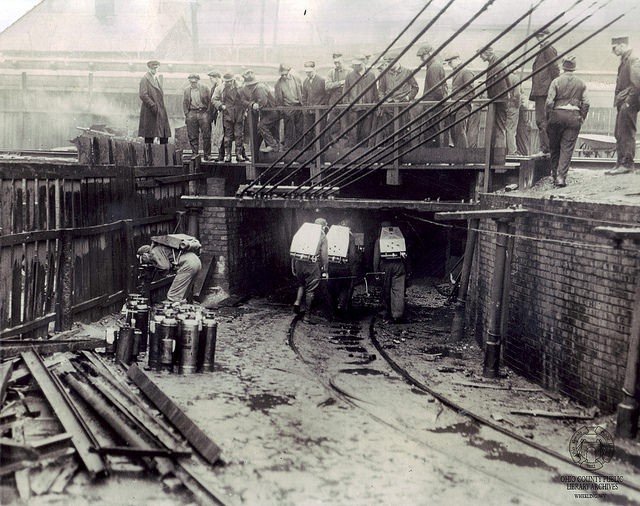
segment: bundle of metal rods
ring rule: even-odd
[[[497,102],[504,101],[508,93],[536,74],[545,70],[622,18],[624,13],[614,17],[558,54],[556,58],[527,75],[523,73],[524,67],[535,58],[542,49],[537,43],[527,49],[527,44],[545,28],[549,33],[541,40],[547,44],[557,43],[608,5],[611,0],[601,2],[597,0],[584,7],[584,0],[578,0],[528,35],[474,78],[477,84],[463,96],[452,92],[436,102],[421,102],[429,93],[460,72],[483,52],[503,38],[541,6],[547,0],[539,0],[469,58],[457,67],[443,80],[424,90],[420,98],[408,104],[345,153],[314,175],[283,194],[284,198],[320,198],[329,196],[337,191],[400,159],[407,154],[451,129],[459,123]],[[345,127],[343,135],[354,129],[363,118],[376,112],[403,83],[390,90],[375,104],[364,106],[358,102],[431,29],[456,0],[450,0],[428,20],[413,38],[388,64],[374,80],[344,106],[345,99],[352,96],[363,76],[356,82],[298,138],[296,142],[264,171],[259,178],[242,188],[238,193],[239,197],[251,195],[257,198],[271,197],[279,187],[321,156],[332,145],[328,142],[321,150],[298,163],[307,151],[302,150],[282,166],[278,165],[296,148],[312,146],[358,104],[358,108],[367,107],[365,113]],[[511,80],[506,90],[483,102],[466,114],[455,115],[486,92],[491,83],[491,69],[498,65],[508,68],[513,74],[520,69],[520,78]],[[425,67],[490,8],[496,0],[488,0],[425,59],[409,76],[414,76]],[[370,66],[374,66],[393,50],[394,46],[425,13],[431,5],[431,0],[420,10]],[[403,135],[399,136],[397,132],[385,133],[399,118],[403,118]],[[366,149],[363,154],[336,169],[340,163],[360,148]],[[443,106],[449,118],[457,118],[442,125],[441,119]],[[420,114],[410,113],[418,106],[425,108]],[[313,134],[317,125],[325,125],[317,134]],[[371,146],[372,141],[383,136],[377,145]],[[295,162],[297,166],[293,171],[289,170]]]

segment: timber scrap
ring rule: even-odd
[[[220,458],[220,448],[207,436],[174,404],[134,365],[128,373],[139,380],[144,378],[146,392],[152,392],[152,403],[162,398],[165,406],[170,406],[170,413],[160,415],[127,380],[122,370],[92,351],[68,352],[43,359],[35,349],[22,352],[19,357],[0,362],[0,393],[4,392],[0,410],[0,479],[4,483],[13,479],[15,497],[26,500],[35,495],[61,493],[79,472],[85,473],[92,480],[107,479],[111,473],[121,471],[150,472],[159,478],[164,486],[182,497],[186,495],[200,504],[224,504],[219,493],[197,476],[209,464],[215,464]]]

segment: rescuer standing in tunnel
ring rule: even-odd
[[[326,236],[328,229],[327,220],[318,217],[313,224],[304,223],[295,235],[291,245],[290,254],[292,258],[291,268],[294,276],[298,282],[297,296],[293,307],[296,314],[304,314],[303,321],[310,323],[315,323],[310,314],[316,293],[319,289],[321,280],[328,278],[328,246]],[[325,307],[326,312],[329,308]]]
[[[564,73],[552,81],[546,101],[547,117],[548,124],[547,128],[550,150],[550,158],[551,170],[555,186],[560,187],[566,187],[566,177],[568,172],[572,154],[580,131],[581,126],[588,113],[590,105],[586,93],[586,86],[583,81],[574,75],[576,64],[574,56],[568,56],[563,59],[562,66]]]
[[[375,272],[384,272],[383,295],[384,306],[383,319],[389,319],[394,323],[400,323],[404,317],[406,280],[408,273],[410,272],[405,242],[402,233],[398,227],[393,227],[389,221],[381,222],[380,234],[375,243],[374,247],[373,268]]]

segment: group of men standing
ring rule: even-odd
[[[419,87],[411,71],[387,55],[376,70],[369,65],[369,54],[351,60],[351,70],[345,68],[342,53],[333,53],[334,66],[325,79],[317,74],[315,61],[304,61],[305,80],[301,81],[286,64],[279,64],[280,76],[273,89],[257,80],[253,70],[247,70],[240,76],[210,71],[211,87],[200,83],[199,75],[188,75],[189,85],[183,92],[183,111],[192,152],[197,154],[201,135],[205,159],[211,159],[211,124],[223,120],[223,141],[219,147],[217,160],[230,162],[234,141],[236,161],[241,162],[247,159],[244,146],[248,110],[255,114],[260,148],[262,152],[278,152],[296,145],[301,149],[307,146],[330,121],[335,124],[319,141],[321,148],[342,138],[349,145],[376,145],[392,137],[393,128],[388,126],[376,136],[371,136],[375,126],[387,124],[400,109],[380,108],[373,115],[365,104],[375,104],[384,96],[387,103],[409,103],[417,99],[426,103],[399,117],[400,130],[419,114],[422,127],[412,129],[414,142],[434,147],[453,146],[465,148],[477,146],[478,119],[468,98],[472,95],[474,75],[468,68],[462,68],[459,54],[451,53],[442,60],[433,55],[433,47],[425,43],[416,53],[423,62],[425,74],[422,96],[418,97]],[[549,156],[555,185],[566,186],[566,176],[581,126],[590,110],[585,85],[575,74],[576,58],[567,55],[559,66],[558,51],[549,43],[550,31],[542,28],[536,34],[540,48],[533,63],[529,100],[534,103],[540,150],[536,156]],[[627,36],[612,39],[612,50],[620,59],[615,91],[617,162],[606,174],[615,175],[630,172],[633,168],[637,114],[640,107],[640,63],[629,47]],[[520,87],[514,81],[514,76],[492,47],[484,47],[478,55],[487,63],[486,92],[488,99],[497,99],[494,104],[495,117],[493,147],[506,149],[507,154],[517,154],[516,133],[521,105]],[[148,71],[140,82],[141,108],[139,134],[148,143],[159,137],[159,143],[166,143],[171,134],[161,83],[157,79],[158,60],[147,62]],[[334,108],[311,132],[310,127],[324,115],[325,108],[339,103],[353,105],[345,114],[342,107]],[[450,95],[444,63],[452,70]],[[284,137],[280,141],[279,126],[282,119],[284,123]],[[298,139],[309,130],[302,142]],[[393,66],[381,75],[387,65]]]

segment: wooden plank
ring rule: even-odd
[[[88,433],[72,408],[67,394],[46,368],[39,356],[33,351],[24,352],[21,356],[51,407],[67,432],[71,434],[73,444],[90,476],[94,478],[106,474],[107,470],[101,458],[90,452],[90,448],[96,446],[95,442]]]
[[[75,475],[79,467],[79,465],[74,459],[70,459],[65,465],[61,472],[56,479],[49,490],[52,493],[58,494],[62,494],[67,486]]]
[[[14,477],[19,495],[21,499],[27,501],[30,497],[31,494],[30,489],[29,472],[28,468],[23,468],[15,471]],[[13,430],[13,436],[19,443],[26,443],[24,433],[24,426],[20,424],[15,424]],[[26,461],[32,461],[37,462],[37,458],[33,459],[30,458]]]
[[[104,347],[105,343],[103,339],[99,338],[90,338],[87,339],[51,340],[52,342],[45,340],[25,340],[24,342],[8,341],[2,341],[2,348],[0,348],[0,358],[2,359],[16,356],[20,353],[33,348],[42,354],[51,354],[61,352],[84,350],[90,350],[101,347]]]
[[[184,413],[172,400],[157,387],[137,365],[133,364],[128,368],[127,373],[128,377],[135,383],[156,407],[160,411],[164,414],[167,418],[209,464],[213,464],[219,459],[221,451],[218,445],[214,442],[199,428]]]
[[[6,391],[9,380],[12,375],[13,371],[13,361],[9,361],[0,365],[0,410],[4,404],[6,397]]]
[[[193,295],[196,299],[200,300],[200,296],[203,288],[206,284],[207,280],[211,274],[211,267],[215,265],[215,255],[210,252],[203,252],[200,256],[203,268],[199,271],[194,280],[193,285]]]
[[[50,240],[59,238],[62,233],[58,230],[52,230],[48,231],[44,231],[26,232],[8,235],[0,236],[0,247],[11,246],[38,241]]]
[[[151,165],[157,167],[167,167],[166,158],[166,151],[164,145],[160,144],[150,144],[151,150]]]
[[[530,211],[526,209],[489,209],[487,210],[455,211],[456,212],[439,212],[435,213],[434,217],[437,221],[456,220],[481,219],[485,218],[498,219],[507,219],[528,214]]]

